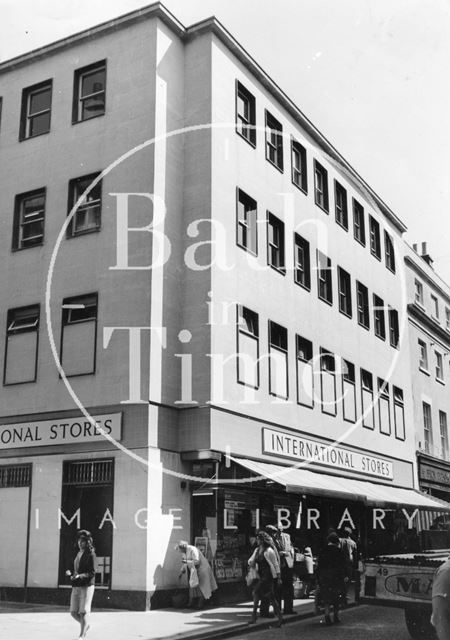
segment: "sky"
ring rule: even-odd
[[[426,241],[437,272],[450,284],[450,0],[166,0],[162,3],[186,26],[214,14],[408,227],[406,240],[410,243]],[[2,61],[145,5],[144,0],[0,0],[0,57]]]

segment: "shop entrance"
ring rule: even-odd
[[[64,575],[67,569],[73,570],[73,562],[77,551],[76,542],[76,533],[78,528],[87,529],[92,533],[97,560],[96,586],[111,587],[112,534],[113,528],[110,521],[113,514],[113,460],[99,460],[97,461],[87,461],[65,462],[63,469],[63,482],[61,508],[62,513],[60,535],[59,578],[59,585],[69,584],[69,579]],[[77,517],[73,516],[78,513]]]

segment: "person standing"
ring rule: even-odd
[[[432,588],[432,612],[431,623],[435,628],[439,640],[448,640],[450,637],[450,556],[437,570],[434,577]]]
[[[182,560],[183,566],[180,573],[180,576],[187,571],[189,582],[189,598],[188,607],[193,607],[195,599],[197,601],[197,608],[202,608],[207,600],[211,598],[213,591],[217,590],[217,584],[213,572],[209,563],[201,551],[195,546],[191,545],[186,541],[180,541],[176,547],[182,554]]]
[[[80,631],[79,640],[84,640],[90,627],[90,619],[91,607],[95,586],[96,558],[92,536],[90,532],[86,530],[79,530],[77,534],[77,542],[78,552],[74,560],[73,573],[70,569],[66,571],[66,575],[70,576],[72,587],[70,606],[70,614],[80,625]]]
[[[345,584],[347,580],[345,560],[337,533],[333,532],[327,536],[327,545],[318,558],[317,575],[320,592],[320,600],[323,602],[325,610],[325,622],[328,626],[332,624],[330,613],[331,607],[333,607],[333,620],[335,624],[341,622],[339,615],[339,609],[340,599],[345,589]]]
[[[344,597],[347,604],[347,597],[348,587],[354,578],[355,570],[357,566],[358,559],[357,552],[357,543],[351,538],[352,530],[348,527],[343,528],[343,537],[340,538],[340,544],[343,554],[345,562],[347,580]]]
[[[248,561],[249,566],[257,568],[259,579],[255,584],[253,588],[253,606],[251,624],[256,622],[257,611],[259,602],[264,598],[268,601],[268,605],[272,604],[273,608],[278,619],[278,626],[282,625],[282,617],[281,610],[275,595],[275,588],[281,585],[281,577],[279,561],[276,553],[273,547],[273,543],[268,533],[261,531],[257,536],[258,546]]]
[[[281,580],[282,584],[278,599],[281,607],[281,600],[283,600],[283,613],[287,615],[291,615],[295,613],[293,609],[293,600],[294,596],[293,579],[294,551],[291,540],[290,535],[284,532],[282,526],[275,527],[269,524],[266,528],[272,537],[277,548],[280,558]]]

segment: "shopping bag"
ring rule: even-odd
[[[194,588],[198,586],[199,584],[198,574],[196,568],[192,566],[190,574],[189,583],[190,588]]]
[[[259,580],[259,575],[257,569],[254,567],[249,567],[248,572],[246,578],[246,582],[247,586],[251,587],[255,582]]]

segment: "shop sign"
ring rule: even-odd
[[[450,472],[444,469],[440,469],[427,465],[420,463],[419,468],[419,475],[420,479],[428,481],[445,485],[450,485]]]
[[[83,417],[77,418],[65,418],[58,420],[51,420],[0,425],[0,450],[29,447],[68,444],[102,441],[104,437],[100,430]],[[121,440],[121,413],[92,416],[95,421],[105,432],[116,440]]]
[[[322,442],[266,428],[263,428],[263,453],[291,459],[298,461],[305,461],[340,469],[391,480],[393,479],[393,463],[382,458],[353,451],[333,444],[327,445]]]

